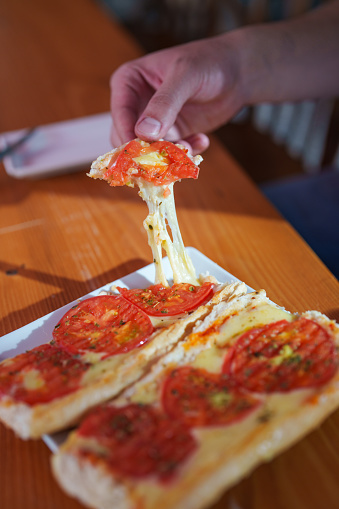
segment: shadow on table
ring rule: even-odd
[[[35,281],[39,281],[48,285],[52,285],[60,288],[60,292],[55,293],[42,300],[24,308],[12,312],[3,318],[0,322],[0,327],[1,335],[21,327],[34,320],[51,312],[68,303],[85,295],[94,290],[102,287],[109,283],[138,270],[149,263],[141,258],[136,258],[115,267],[86,281],[81,281],[74,279],[55,275],[31,269],[27,269],[23,266],[14,265],[0,260],[0,271],[4,273],[9,277],[14,277],[17,275]]]

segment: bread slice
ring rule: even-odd
[[[83,436],[79,430],[74,431],[60,449],[52,458],[52,466],[55,477],[66,492],[90,507],[104,509],[112,508],[119,509],[202,509],[217,500],[223,492],[249,473],[260,463],[268,461],[316,427],[339,405],[339,375],[337,371],[330,381],[322,386],[305,388],[289,391],[255,395],[260,401],[257,407],[243,419],[227,426],[210,426],[193,428],[192,432],[198,445],[195,451],[179,465],[173,478],[167,482],[162,482],[157,474],[142,477],[125,475],[118,469],[111,468],[103,456],[99,440]],[[194,325],[192,332],[153,365],[152,369],[107,405],[116,408],[134,403],[158,408],[162,406],[161,397],[163,382],[170,371],[184,365],[203,369],[216,373],[220,371],[225,355],[232,347],[242,333],[250,328],[280,320],[295,321],[298,317],[271,303],[262,291],[236,297],[227,302],[221,302],[207,315]],[[299,315],[318,323],[329,334],[336,347],[339,348],[339,326],[321,313],[310,311]],[[83,454],[84,450],[91,452],[89,457]],[[114,448],[110,453],[114,456]]]
[[[209,302],[199,307],[193,312],[175,321],[166,327],[156,329],[151,338],[145,345],[127,353],[115,355],[106,359],[93,363],[82,379],[80,389],[46,403],[31,405],[15,400],[10,394],[2,394],[0,401],[0,420],[13,430],[21,439],[38,438],[47,433],[51,433],[68,428],[76,424],[83,415],[95,406],[115,396],[125,388],[146,373],[152,363],[170,350],[189,333],[195,323],[210,313],[214,306],[221,302],[227,301],[236,295],[246,293],[246,286],[242,283],[235,283],[230,285],[220,285]],[[5,359],[4,364],[12,361]]]
[[[109,166],[111,166],[117,158],[120,153],[122,152],[129,142],[128,142],[118,147],[113,149],[107,153],[99,156],[92,164],[88,176],[95,179],[105,179],[105,174]],[[188,152],[184,146],[180,144],[174,144],[179,148],[185,151],[190,160],[197,166],[201,163],[203,159],[201,155],[194,156]],[[138,141],[142,147],[147,147],[151,144],[137,138],[135,141]],[[109,177],[107,178],[108,182],[109,182]]]

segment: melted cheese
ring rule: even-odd
[[[151,248],[155,267],[155,284],[169,285],[163,268],[162,255],[163,249],[167,254],[173,274],[173,284],[188,282],[198,286],[199,282],[196,276],[193,264],[185,249],[182,239],[177,219],[173,191],[173,184],[157,186],[133,175],[136,171],[131,168],[129,182],[125,184],[133,188],[136,184],[139,188],[139,194],[147,204],[149,213],[143,224],[148,236],[148,242]],[[124,145],[98,158],[92,164],[89,176],[93,178],[101,178],[109,181],[109,177],[105,179],[105,173],[113,157],[117,158],[126,145]],[[135,157],[132,160],[146,168],[153,167],[164,169],[171,162],[165,154],[155,151]],[[194,164],[198,165],[202,160],[201,156],[189,156]],[[138,140],[142,148],[148,148],[150,144],[141,140]],[[185,149],[180,145],[176,145],[180,148]]]
[[[134,161],[142,166],[164,166],[162,167],[168,166],[170,160],[166,157],[157,152],[152,152],[147,154],[146,154],[133,158],[133,162]]]
[[[166,251],[173,273],[173,284],[187,282],[198,286],[199,283],[196,276],[193,264],[185,249],[177,220],[172,183],[167,186],[155,186],[151,183],[146,182],[141,179],[136,179],[140,190],[139,194],[147,204],[149,213],[143,224],[148,236],[148,242],[151,248],[155,267],[155,284],[159,283],[168,286],[162,262],[162,250]],[[171,231],[171,237],[169,233],[168,227]]]
[[[201,368],[211,372],[215,372],[216,373],[220,372],[224,361],[225,352],[216,346],[213,345],[199,353],[195,359],[192,363],[193,366],[197,368]]]
[[[82,354],[81,357],[82,362],[93,364],[99,362],[104,355],[104,353],[103,352],[87,351]]]
[[[130,401],[134,403],[145,404],[152,404],[157,400],[158,396],[158,386],[157,381],[152,381],[146,385],[142,384],[136,385],[136,390],[131,396]]]
[[[89,385],[95,381],[95,380],[100,379],[105,376],[105,373],[109,373],[118,368],[119,363],[121,363],[121,355],[116,355],[103,360],[97,359],[84,374],[81,382],[83,386]],[[90,360],[95,361],[93,358]]]
[[[215,373],[220,372],[224,360],[225,350],[222,348],[244,332],[254,327],[261,326],[266,324],[284,319],[288,321],[292,321],[293,315],[281,308],[276,307],[267,302],[265,302],[253,308],[246,309],[239,314],[234,315],[218,328],[213,343],[207,349],[203,348],[192,363],[195,367],[199,367]],[[205,340],[210,341],[215,335],[214,329],[212,332]],[[286,358],[287,352],[284,354]],[[194,333],[191,335],[194,337]]]
[[[45,382],[41,376],[39,371],[38,370],[33,368],[27,372],[23,375],[22,383],[25,389],[30,390],[36,390],[44,386]]]
[[[294,315],[281,308],[274,306],[267,302],[265,302],[257,306],[248,309],[244,312],[233,316],[222,325],[217,336],[216,341],[217,345],[221,347],[231,338],[239,335],[249,329],[276,321],[283,320],[292,321]]]

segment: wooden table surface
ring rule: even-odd
[[[0,278],[1,306],[0,336],[4,335],[107,283],[127,274],[151,262],[151,254],[142,225],[147,207],[131,188],[113,189],[101,182],[89,179],[85,174],[88,167],[76,173],[40,180],[14,180],[0,166]],[[0,5],[0,132],[103,112],[109,109],[109,75],[118,65],[143,53],[135,41],[92,0],[55,0],[51,2],[40,0],[3,0]],[[270,298],[291,311],[316,309],[339,321],[339,289],[337,281],[291,227],[274,210],[223,147],[213,139],[211,147],[205,155],[198,181],[184,181],[175,187],[178,216],[185,245],[195,247],[218,264],[256,289],[265,288]],[[256,469],[254,473],[229,491],[214,507],[234,509],[307,508],[339,508],[339,484],[337,480],[339,468],[339,411],[317,430],[275,460]],[[49,463],[50,453],[43,441],[22,441],[0,424],[0,509],[76,509],[80,504],[63,494],[51,475]]]

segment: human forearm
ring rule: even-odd
[[[262,25],[257,25],[244,28],[230,34],[234,39],[234,43],[238,48],[241,88],[245,104],[254,104],[262,102],[294,101],[339,95],[339,1],[338,0],[292,20]]]

